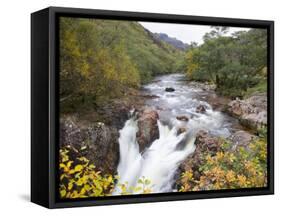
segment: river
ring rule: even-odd
[[[200,130],[205,130],[214,135],[226,138],[236,131],[238,121],[219,111],[215,111],[207,101],[208,91],[194,85],[189,85],[185,80],[183,74],[172,74],[157,77],[150,83],[142,87],[144,93],[155,96],[146,100],[146,106],[157,110],[159,115],[158,127],[159,131],[159,139],[155,140],[150,146],[141,153],[139,151],[139,146],[136,140],[136,134],[138,129],[136,119],[134,116],[126,122],[124,126],[120,131],[119,143],[120,151],[120,159],[117,171],[120,178],[113,194],[118,195],[122,193],[120,184],[125,184],[130,193],[136,194],[142,192],[131,188],[143,188],[145,185],[138,179],[149,179],[147,186],[152,193],[170,192],[175,191],[174,185],[176,172],[180,163],[196,149],[194,144],[196,133]],[[204,111],[199,113],[197,109],[199,106],[204,107]],[[164,90],[168,87],[172,87],[174,91],[168,92]],[[183,129],[183,133],[178,133],[179,128]],[[186,120],[178,120],[179,117],[184,117]]]

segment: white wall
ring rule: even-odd
[[[29,202],[30,160],[30,13],[48,6],[61,6],[132,11],[165,13],[195,15],[242,18],[275,20],[276,55],[275,62],[276,68],[275,79],[277,96],[281,89],[280,64],[279,60],[281,49],[279,41],[281,28],[280,24],[281,20],[280,7],[277,0],[252,1],[240,0],[231,1],[221,0],[171,0],[167,1],[161,0],[144,0],[138,1],[128,0],[124,1],[120,0],[82,0],[78,1],[64,0],[2,0],[0,8],[0,53],[1,57],[0,86],[1,101],[0,132],[1,136],[0,151],[0,215],[7,215],[47,215],[133,215],[140,215],[144,216],[153,215],[229,215],[270,215],[276,215],[280,203],[280,142],[281,136],[276,133],[275,147],[276,163],[276,195],[268,196],[217,199],[173,202],[99,207],[76,208],[61,210],[47,210]],[[279,120],[281,120],[280,111],[281,107],[280,100],[276,100],[276,132],[281,131]]]

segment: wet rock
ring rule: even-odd
[[[113,127],[115,127],[119,130],[123,128],[124,124],[125,121],[129,119],[129,114],[131,109],[133,109],[133,106],[129,103],[125,101],[121,101],[115,100],[110,103],[106,104],[101,108],[97,110],[96,116],[92,116],[88,118],[93,120],[94,121],[98,120],[103,122],[107,125],[109,125]],[[93,112],[92,115],[94,114]]]
[[[232,101],[228,104],[227,112],[228,110],[228,113],[235,117],[239,117],[242,116],[243,112],[243,111],[247,109],[247,107],[243,105],[241,100],[237,99]]]
[[[186,128],[182,127],[181,127],[177,129],[177,135],[182,134],[180,133],[184,133],[188,130]]]
[[[187,121],[185,122],[189,121],[189,118],[186,116],[177,116],[176,119],[180,121]]]
[[[159,96],[155,95],[142,95],[142,97],[144,97],[146,99],[152,99],[159,98]]]
[[[225,111],[226,108],[228,103],[230,102],[230,99],[221,95],[218,95],[214,92],[210,93],[208,93],[205,98],[200,97],[202,98],[199,99],[207,102],[207,103],[211,105],[213,110],[220,111]]]
[[[88,159],[97,167],[95,168],[105,174],[116,174],[119,158],[119,145],[118,141],[119,135],[119,130],[123,128],[125,123],[131,116],[131,110],[135,110],[137,112],[143,107],[145,99],[138,90],[127,88],[125,96],[101,103],[97,106],[83,112],[83,114],[73,114],[62,117],[60,121],[60,146],[65,147],[69,146],[73,151],[71,151],[74,159],[84,155]]]
[[[153,141],[159,138],[159,132],[158,128],[157,121],[159,118],[157,111],[150,109],[145,109],[138,114],[138,126],[137,139],[139,146],[140,153],[141,152],[146,148],[150,146]]]
[[[70,145],[76,149],[80,149],[83,145],[82,144],[84,141],[84,135],[81,131],[81,128],[77,126],[71,118],[66,118],[68,119],[61,119],[60,122],[60,146],[63,147]]]
[[[206,112],[206,106],[202,105],[199,105],[196,109],[197,114],[198,113],[202,113],[202,114]]]
[[[253,135],[248,132],[240,130],[240,131],[235,132],[234,134],[230,136],[230,139],[233,144],[233,149],[234,149],[240,146],[245,147],[247,148],[251,141],[255,139],[257,137]]]
[[[220,150],[221,146],[221,142],[218,137],[213,136],[211,135],[207,132],[203,130],[202,130],[198,132],[196,137],[195,144],[198,149],[200,149],[200,151],[205,152],[207,151],[208,152],[214,153]]]
[[[83,156],[90,160],[96,167],[96,169],[100,171],[105,174],[115,174],[116,172],[119,159],[119,149],[118,138],[119,134],[117,129],[114,127],[110,127],[101,122],[96,122],[90,125],[85,126],[79,122],[79,125],[74,118],[64,118],[60,120],[60,147],[68,147],[72,149],[73,158],[77,158]]]
[[[167,87],[166,89],[165,87],[165,91],[170,92],[174,92],[175,90],[175,89],[171,87]]]
[[[267,98],[265,94],[258,94],[260,95],[255,95],[250,97],[247,99],[243,100],[237,99],[230,102],[227,107],[227,112],[231,115],[239,119],[240,123],[245,126],[250,128],[257,129],[267,125]]]

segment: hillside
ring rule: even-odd
[[[140,24],[136,22],[116,21],[105,21],[97,20],[93,22],[98,23],[98,28],[101,31],[105,31],[105,34],[115,35],[116,38],[120,40],[124,39],[127,53],[131,58],[136,65],[139,71],[141,79],[141,82],[145,82],[149,81],[152,77],[158,74],[164,74],[168,73],[177,72],[176,63],[180,56],[182,56],[182,52],[169,44],[163,41],[159,40],[155,40],[154,35]]]
[[[163,41],[173,46],[178,49],[185,51],[188,49],[189,45],[185,43],[184,44],[181,40],[177,40],[179,39],[173,37],[169,37],[167,34],[163,33],[154,33],[154,37],[159,40]]]
[[[61,81],[60,92],[61,101],[65,101],[63,104],[71,110],[76,106],[85,103],[96,104],[109,98],[117,97],[125,93],[126,89],[129,87],[137,88],[142,84],[151,80],[155,75],[162,74],[181,72],[184,53],[180,50],[163,41],[155,39],[152,33],[136,22],[106,20],[67,18],[60,19],[60,77]]]

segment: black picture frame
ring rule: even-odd
[[[54,7],[50,7],[45,9],[32,13],[31,18],[31,201],[48,208],[55,208],[119,204],[151,202],[213,198],[245,196],[274,194],[274,21],[239,19],[195,16],[131,12],[100,10]],[[92,198],[69,200],[59,200],[56,189],[57,185],[58,144],[59,136],[59,94],[58,60],[59,56],[58,35],[58,16],[97,18],[108,19],[174,23],[190,24],[213,25],[240,27],[266,28],[268,36],[268,100],[268,186],[265,188],[254,188],[229,190],[170,193],[143,195],[135,195],[115,196],[96,198]]]

